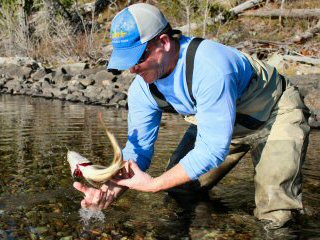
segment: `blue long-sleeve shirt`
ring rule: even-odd
[[[180,56],[174,71],[166,78],[155,81],[156,86],[178,113],[185,115],[195,114],[198,122],[198,128],[195,146],[180,162],[191,179],[195,179],[212,169],[217,168],[224,160],[228,154],[236,115],[236,101],[243,93],[247,87],[253,73],[251,65],[245,56],[237,50],[209,40],[205,40],[199,45],[195,57],[192,87],[192,93],[197,103],[195,107],[188,93],[185,73],[186,69],[186,49],[192,39],[183,35],[180,41]],[[158,135],[162,112],[153,97],[146,82],[138,75],[130,86],[128,97],[129,112],[128,121],[128,140],[123,150],[124,158],[135,160],[144,172],[149,166],[154,152],[154,145]]]

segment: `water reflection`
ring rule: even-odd
[[[94,162],[108,165],[111,161],[114,154],[97,116],[98,112],[102,111],[106,123],[122,145],[125,144],[127,133],[127,112],[123,110],[107,110],[106,108],[18,96],[0,95],[0,239],[203,239],[303,239],[320,237],[320,217],[319,212],[320,186],[319,148],[320,132],[315,131],[311,133],[310,145],[304,170],[305,181],[304,198],[307,213],[292,228],[269,232],[263,229],[263,225],[252,216],[254,204],[253,167],[249,157],[242,160],[234,170],[207,196],[202,196],[197,199],[184,198],[175,200],[164,193],[151,194],[128,191],[113,207],[104,211],[105,221],[92,220],[88,225],[81,221],[79,211],[81,195],[71,187],[72,183],[69,167],[66,161],[67,148],[78,152]],[[177,116],[165,115],[162,124],[154,161],[149,172],[155,176],[161,173],[188,125]]]

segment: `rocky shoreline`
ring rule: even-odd
[[[92,66],[86,63],[80,63],[68,64],[55,68],[50,68],[44,67],[39,63],[29,58],[0,58],[0,94],[27,95],[33,97],[41,97],[51,99],[59,99],[65,101],[80,102],[86,104],[94,104],[108,107],[127,108],[127,95],[128,89],[135,76],[127,72],[119,73],[112,73],[107,71],[105,61],[99,61],[96,65]],[[291,81],[298,86],[307,106],[311,111],[309,122],[312,128],[320,128],[320,74],[314,74],[312,75],[303,75],[290,77]]]

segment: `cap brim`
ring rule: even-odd
[[[144,43],[138,46],[131,48],[122,49],[118,48],[119,49],[114,48],[108,65],[108,69],[126,70],[132,67],[137,64],[144,52],[147,46],[147,42]]]

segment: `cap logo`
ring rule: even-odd
[[[112,39],[117,38],[121,38],[125,37],[128,33],[128,32],[121,31],[119,32],[112,32],[112,37],[111,35]]]
[[[141,44],[139,31],[136,24],[135,20],[132,15],[127,8],[122,13],[117,16],[113,22],[111,30],[111,34],[112,42],[113,43],[115,47],[120,47],[118,48],[133,46],[139,44]]]

